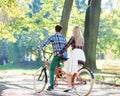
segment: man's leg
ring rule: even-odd
[[[50,88],[46,89],[50,91],[52,88],[53,90],[54,84],[54,79],[55,69],[57,65],[58,67],[59,61],[60,56],[54,56],[50,66]]]

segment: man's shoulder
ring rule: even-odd
[[[54,38],[55,40],[56,37],[60,39],[58,40],[65,40],[66,41],[65,37],[60,33],[58,32],[56,33],[53,35],[52,34],[52,38]]]
[[[63,35],[59,32],[54,33],[57,35]]]
[[[56,36],[65,37],[59,32],[58,32],[53,35]]]

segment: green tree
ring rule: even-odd
[[[9,26],[11,22],[11,20],[17,20],[15,19],[20,18],[24,16],[24,11],[21,10],[23,9],[19,6],[18,5],[15,1],[16,0],[1,0],[0,3],[0,39],[4,38],[5,39],[9,39],[7,40],[15,42],[15,39],[13,35],[14,34],[10,26]]]
[[[19,62],[23,61],[24,55],[27,54],[35,54],[36,56],[37,51],[36,49],[38,45],[48,37],[50,33],[54,32],[54,27],[60,19],[59,17],[60,9],[59,6],[60,8],[62,6],[60,1],[58,2],[57,3],[58,4],[60,5],[55,8],[56,6],[55,5],[56,3],[52,2],[51,1],[47,2],[47,4],[46,5],[46,0],[44,0],[43,3],[44,4],[40,7],[43,9],[38,12],[39,11],[35,11],[35,14],[32,13],[32,17],[27,16],[29,15],[23,15],[25,16],[20,18],[14,19],[11,20],[10,25],[11,31],[13,31],[14,35],[15,39],[16,37],[16,42],[12,45],[11,43],[11,47],[13,47],[14,51],[14,55],[13,57],[10,53],[11,56],[8,57],[12,57],[12,58],[16,64]],[[26,13],[31,13],[31,10],[30,10]],[[49,7],[49,8],[47,11],[46,9]],[[48,13],[50,15],[45,15]],[[39,53],[38,56],[40,56]],[[19,61],[18,59],[19,57]],[[34,39],[35,38],[37,39]]]
[[[119,3],[120,5],[120,1],[118,1],[120,0],[116,1],[116,6],[113,5],[113,2],[106,2],[108,3],[104,6],[107,6],[107,11],[108,9],[109,11],[110,12],[106,11],[105,12],[106,7],[105,10],[103,7],[100,20],[100,28],[98,36],[97,49],[97,53],[101,52],[102,53],[105,55],[106,54],[108,49],[110,49],[113,54],[114,56],[115,54],[115,58],[119,58],[120,54],[119,56],[120,52],[120,43],[119,45],[120,37],[119,29],[120,23],[119,24],[120,19],[118,18],[119,16],[119,11],[118,9],[120,8]]]
[[[6,42],[7,40],[11,42],[15,42],[16,40],[13,35],[14,34],[11,30],[10,25],[9,27],[10,21],[10,20],[14,18],[18,18],[22,16],[23,13],[19,6],[17,6],[16,2],[13,0],[1,0],[0,3],[0,55],[1,53],[0,58],[0,63],[8,62],[7,49],[7,42]]]

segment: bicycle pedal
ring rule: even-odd
[[[58,78],[62,77],[62,74],[58,76]]]

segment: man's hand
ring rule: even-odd
[[[57,52],[57,55],[60,56],[60,54],[61,53]]]

